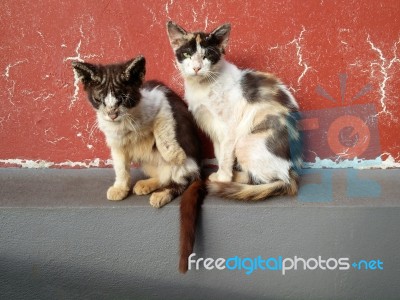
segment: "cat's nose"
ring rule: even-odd
[[[118,116],[118,113],[116,112],[111,112],[113,113],[108,113],[108,115],[111,120],[115,120]]]
[[[201,67],[193,67],[193,69],[196,75],[201,69]]]

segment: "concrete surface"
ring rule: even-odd
[[[106,188],[114,181],[112,169],[55,170],[0,169],[0,299],[279,299],[398,299],[400,294],[400,241],[399,237],[400,217],[400,170],[315,170],[303,176],[300,197],[281,197],[258,203],[242,203],[207,197],[203,206],[195,249],[197,257],[209,258],[250,257],[273,257],[332,258],[348,257],[350,262],[362,260],[381,260],[384,270],[357,270],[352,267],[348,270],[290,270],[284,275],[279,271],[256,270],[248,276],[244,270],[192,270],[184,275],[177,272],[178,252],[178,214],[179,198],[160,210],[150,207],[147,197],[131,196],[122,202],[108,202],[105,197]],[[141,176],[137,171],[133,171],[135,180]],[[332,190],[332,197],[326,197]]]

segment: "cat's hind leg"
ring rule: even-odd
[[[134,184],[133,192],[137,195],[146,195],[156,190],[162,186],[157,178],[148,178],[150,179],[141,180],[137,181],[135,185]]]
[[[289,159],[278,156],[267,147],[268,143],[267,142],[272,136],[270,132],[263,132],[261,133],[251,134],[238,142],[235,153],[237,157],[238,161],[244,172],[248,174],[249,177],[248,184],[261,184],[273,182],[277,180],[281,180],[288,184],[290,183],[290,178],[289,171],[291,167],[291,163]]]
[[[167,204],[180,195],[184,192],[188,185],[188,183],[182,184],[180,184],[173,182],[167,186],[158,191],[154,192],[150,197],[150,203],[153,207],[158,208],[159,208]]]

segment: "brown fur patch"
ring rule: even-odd
[[[240,83],[243,91],[243,95],[248,102],[251,103],[274,100],[274,96],[276,95],[277,91],[277,86],[278,80],[273,76],[269,74],[258,72],[249,71],[243,75]]]
[[[198,220],[200,208],[206,195],[206,190],[202,181],[199,179],[193,182],[183,194],[182,196],[180,208],[181,227],[180,232],[180,254],[179,269],[181,273],[185,273],[188,268],[188,259],[189,255],[193,252],[193,248],[195,240],[196,225]]]
[[[188,110],[185,103],[173,92],[169,90],[167,97],[177,124],[176,129],[176,137],[179,144],[184,150],[187,156],[192,158],[198,163],[200,163],[201,157],[201,146],[198,139],[194,140],[192,137],[198,135],[198,129],[192,116]]]
[[[283,106],[288,108],[290,110],[288,111],[295,112],[299,110],[294,106],[289,97],[286,93],[281,90],[279,90],[276,95],[275,100]]]

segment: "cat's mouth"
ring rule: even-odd
[[[105,117],[106,120],[112,122],[117,122],[121,120],[121,115],[117,112],[113,112],[111,113],[107,113]]]
[[[189,74],[188,73],[189,77],[197,79],[200,79],[204,77],[204,74],[199,72],[194,72]]]

